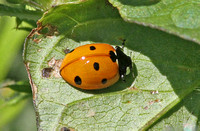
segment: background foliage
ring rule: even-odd
[[[146,129],[153,130],[188,130],[198,130],[200,125],[199,120],[199,113],[200,109],[199,105],[200,65],[200,0],[194,0],[190,1],[182,0],[128,1],[124,0],[85,0],[44,1],[34,0],[30,1],[20,0],[7,0],[9,4],[5,2],[0,5],[0,15],[5,16],[13,16],[17,18],[1,17],[0,48],[2,64],[0,66],[1,73],[0,80],[2,81],[0,93],[1,98],[0,103],[1,116],[0,127],[15,117],[25,105],[27,100],[31,95],[30,87],[26,80],[17,68],[19,60],[14,60],[14,64],[11,63],[20,49],[24,40],[31,28],[35,28],[30,34],[25,43],[24,54],[24,61],[30,77],[33,93],[33,98],[37,120],[37,128],[46,130],[53,129],[68,128],[78,130],[99,129],[122,130],[142,130]],[[109,88],[97,91],[88,91],[78,90],[65,83],[56,73],[58,70],[59,62],[65,55],[63,51],[67,48],[72,49],[80,45],[96,42],[103,42],[115,45],[121,45],[122,39],[126,39],[126,45],[125,52],[130,55],[135,65],[134,71],[135,79],[131,74],[127,76],[127,82],[124,83],[120,81]],[[43,77],[42,72],[45,68],[51,68],[55,71],[48,77]],[[16,81],[9,81],[4,79],[10,78]],[[129,86],[134,82],[134,87]],[[13,69],[9,69],[13,64]],[[11,73],[7,76],[9,70]]]

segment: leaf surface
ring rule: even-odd
[[[76,4],[80,3],[84,0],[55,0],[57,1],[51,0],[27,0],[29,1],[25,0],[5,0],[8,2],[14,4],[23,4],[21,5],[25,4],[30,6],[36,9],[43,11],[47,10],[53,6],[56,6],[62,4],[73,4],[71,3]]]
[[[199,54],[200,46],[196,43],[182,39],[176,36],[168,34],[164,32],[139,25],[123,21],[115,8],[112,7],[108,2],[100,0],[90,0],[80,4],[62,5],[53,8],[46,13],[39,21],[39,27],[30,34],[26,41],[24,51],[24,59],[28,72],[33,91],[33,95],[38,119],[38,128],[45,130],[67,128],[78,130],[98,130],[102,129],[119,130],[123,129],[132,130],[141,130],[151,128],[158,128],[154,123],[159,123],[171,108],[181,109],[183,105],[178,108],[175,107],[184,100],[188,95],[199,92],[197,88],[200,84],[200,56]],[[111,87],[102,90],[90,91],[80,90],[72,87],[59,76],[59,70],[60,62],[65,56],[64,49],[70,50],[81,45],[100,42],[115,45],[121,45],[122,39],[126,39],[126,48],[124,50],[127,55],[130,55],[135,65],[135,69],[126,78],[126,83],[119,81]],[[188,114],[198,118],[198,115],[191,114],[192,105],[187,104],[186,108],[189,110]],[[175,127],[175,125],[172,121],[170,124]],[[134,86],[130,87],[134,81]],[[134,74],[136,78],[131,75]]]
[[[150,0],[143,1],[135,0],[137,1],[115,0],[109,0],[109,1],[112,5],[118,9],[121,16],[124,20],[133,23],[137,23],[159,29],[178,36],[189,40],[194,41],[200,44],[200,1],[198,0],[189,0],[191,1],[185,0],[154,0],[150,1]]]
[[[7,88],[3,88],[5,89],[0,89],[0,116],[1,114],[0,121],[0,128],[1,128],[10,121],[17,116],[17,115],[22,110],[26,103],[27,99],[29,95],[28,95],[24,93],[15,92]]]

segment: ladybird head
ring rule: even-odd
[[[125,80],[125,78],[124,78],[126,74],[127,68],[128,66],[131,70],[132,68],[132,61],[130,57],[125,54],[119,46],[116,46],[117,60],[118,58],[119,72],[120,76],[124,82]]]

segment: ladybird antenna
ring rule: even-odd
[[[123,39],[122,42],[122,50],[124,48],[126,39]]]

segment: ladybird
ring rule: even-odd
[[[120,77],[124,80],[125,80],[125,78],[127,67],[132,68],[132,62],[130,57],[123,53],[122,49],[118,46],[115,48],[108,44],[102,43],[95,43],[93,44],[89,44],[80,46],[72,50],[68,53],[66,55],[61,65],[60,69],[60,73],[64,80],[68,82],[70,84],[78,88],[89,90],[93,90],[100,89],[108,87],[112,85],[118,81]]]

